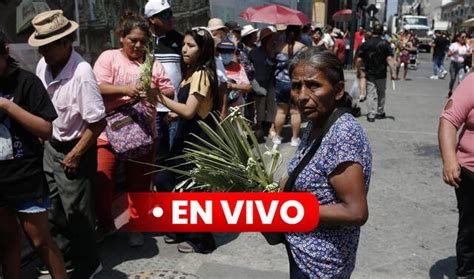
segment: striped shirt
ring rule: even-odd
[[[183,40],[183,36],[175,30],[172,30],[163,35],[159,37],[154,37],[154,42],[153,51],[155,59],[158,59],[164,68],[166,73],[170,79],[172,84],[175,89],[179,88],[182,77],[180,66],[181,56],[181,51]],[[159,112],[166,112],[171,111],[163,105],[159,104],[156,109]],[[175,94],[175,100],[177,100],[177,94]]]

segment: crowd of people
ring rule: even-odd
[[[112,209],[117,186],[117,170],[124,176],[126,192],[172,191],[184,178],[166,170],[150,176],[153,164],[177,166],[188,171],[190,166],[177,159],[197,136],[206,137],[198,122],[203,121],[213,127],[212,114],[223,120],[234,106],[252,123],[256,137],[262,142],[269,138],[276,145],[282,144],[284,124],[289,117],[292,129],[290,145],[298,147],[288,167],[288,174],[295,176],[290,186],[293,191],[306,191],[316,195],[320,203],[320,226],[310,233],[285,233],[291,278],[349,277],[354,268],[360,228],[368,218],[367,194],[371,175],[371,148],[363,129],[354,117],[361,115],[356,102],[367,100],[369,122],[384,118],[385,93],[388,65],[393,80],[398,79],[400,65],[407,65],[406,54],[414,48],[411,34],[404,34],[394,48],[385,36],[382,25],[376,23],[368,35],[361,26],[354,36],[354,54],[361,97],[345,92],[344,68],[348,61],[347,33],[331,26],[321,27],[276,24],[259,29],[249,25],[241,26],[235,22],[212,17],[206,27],[193,27],[182,35],[172,27],[173,10],[166,0],[148,0],[143,15],[126,11],[116,29],[121,48],[104,51],[91,67],[73,48],[78,23],[66,18],[60,10],[42,12],[32,19],[34,30],[28,41],[43,56],[37,65],[36,75],[21,69],[11,56],[7,36],[0,30],[0,166],[6,169],[0,175],[0,218],[6,226],[0,227],[0,249],[3,277],[20,278],[20,245],[18,220],[43,262],[36,270],[41,274],[49,274],[54,278],[66,278],[71,271],[71,278],[92,278],[102,270],[98,244],[118,231]],[[176,248],[183,253],[210,253],[217,248],[211,233],[170,233],[163,238],[166,243],[179,243]],[[452,134],[462,124],[462,116],[451,115],[447,106],[444,116],[455,128],[443,122],[443,156],[449,159],[446,169],[446,182],[458,186],[459,176],[455,164]],[[465,44],[466,33],[461,33],[446,53],[451,59],[451,93],[457,76],[462,80],[463,63],[471,51]],[[118,151],[127,148],[129,134],[118,132],[118,128],[134,124],[143,127],[143,138],[150,138],[152,143],[125,154]],[[447,73],[442,64],[448,43],[436,32],[433,57],[433,75],[443,78]],[[142,218],[132,194],[126,196],[129,224],[140,223]],[[143,233],[128,232],[128,246],[135,247],[144,245]],[[464,106],[462,94],[456,94],[456,106]],[[300,128],[304,119],[308,124],[300,140]],[[134,117],[121,117],[132,110]],[[124,144],[116,143],[115,137],[121,137]],[[402,78],[407,77],[406,67]]]

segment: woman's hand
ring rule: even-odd
[[[178,120],[179,115],[177,113],[173,112],[169,111],[171,112],[168,112],[167,117],[165,119],[165,123],[168,125],[170,125],[171,122]]]
[[[134,86],[129,85],[125,86],[122,86],[121,89],[121,93],[132,98],[146,97],[146,92],[141,90],[138,87]]]
[[[453,161],[451,162],[445,162],[443,168],[443,178],[444,182],[453,187],[458,188],[461,181],[460,176],[461,172],[461,168],[458,162],[457,161]]]

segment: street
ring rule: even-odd
[[[396,81],[396,91],[392,90],[391,82],[387,82],[386,119],[368,123],[365,117],[366,103],[361,103],[363,116],[358,118],[369,137],[373,152],[373,170],[368,197],[369,207],[369,218],[367,223],[362,227],[354,278],[455,278],[454,270],[456,265],[455,248],[458,219],[454,190],[443,183],[441,172],[442,168],[437,141],[437,126],[440,113],[447,99],[449,75],[443,80],[429,80],[432,74],[431,54],[419,54],[419,70],[411,70],[408,75],[410,81]],[[269,246],[259,233],[215,234],[219,248],[211,254],[182,254],[177,251],[176,244],[165,244],[161,234],[146,234],[144,247],[128,248],[126,234],[119,233],[103,241],[100,247],[104,271],[96,278],[288,278],[288,264],[286,252],[282,245]],[[290,146],[288,135],[281,147],[285,160],[284,169],[295,148]],[[24,278],[35,278],[34,266],[38,264],[37,260],[23,268]],[[354,71],[346,71],[346,88],[350,89],[355,76]]]

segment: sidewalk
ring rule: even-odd
[[[218,247],[216,251],[209,255],[193,254],[182,254],[177,251],[176,244],[166,244],[160,234],[145,234],[145,246],[137,248],[129,248],[127,244],[127,233],[120,232],[104,241],[100,246],[101,255],[104,271],[96,278],[276,278],[288,278],[288,265],[286,251],[283,245],[273,246],[268,245],[260,233],[224,233],[214,234]],[[281,150],[284,161],[277,174],[278,178],[286,172],[285,168],[295,149],[288,144],[289,134],[282,140],[287,143],[281,145]],[[116,208],[114,210],[116,217],[116,226],[121,227],[126,221],[127,215],[126,208]],[[26,278],[31,278],[34,273],[34,267],[40,263],[37,258],[23,269]],[[345,70],[346,88],[350,88],[355,77],[355,70]],[[24,242],[23,255],[35,256],[29,244]],[[114,205],[123,204],[125,196],[120,195]],[[267,145],[271,147],[271,141],[267,140]],[[48,276],[41,276],[40,278],[51,278]]]
[[[409,71],[410,81],[399,81],[395,92],[387,87],[386,118],[369,124],[363,116],[358,119],[369,138],[373,153],[373,171],[368,195],[369,211],[369,221],[362,227],[355,269],[351,278],[455,278],[455,246],[458,217],[453,189],[445,185],[441,178],[441,164],[437,143],[437,126],[440,112],[446,102],[447,80],[429,80],[431,65],[429,54],[419,54],[421,63],[418,71]],[[160,234],[146,234],[145,245],[139,248],[128,248],[126,234],[118,233],[105,241],[100,247],[104,270],[97,278],[243,278],[288,278],[288,264],[286,252],[282,245],[269,246],[259,233],[214,234],[219,246],[212,254],[182,254],[177,251],[176,244],[165,244]],[[289,145],[288,134],[280,148],[284,159],[279,175],[283,173],[295,149]],[[24,279],[34,278],[34,268],[37,262],[24,267]],[[351,87],[355,76],[355,71],[345,71],[346,89]],[[364,102],[361,106],[364,114],[366,110]]]

